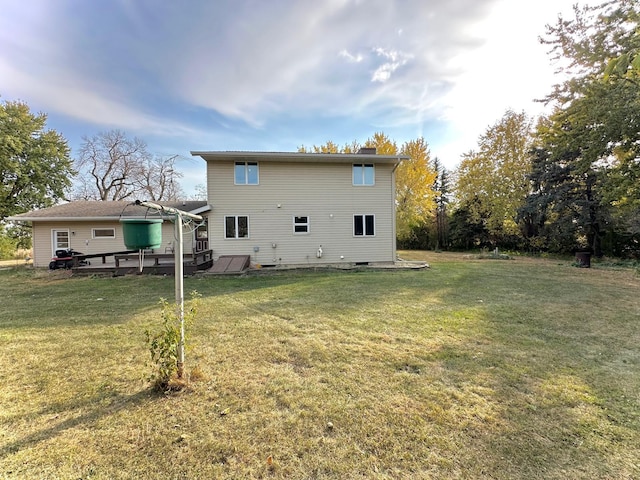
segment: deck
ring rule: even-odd
[[[74,274],[84,275],[101,274],[109,274],[113,276],[120,276],[140,273],[138,252],[132,251],[124,251],[78,256],[74,258],[74,266],[72,270]],[[175,275],[175,259],[173,253],[145,253],[143,264],[142,274],[157,275]],[[192,275],[198,271],[207,270],[213,266],[213,250],[205,250],[197,253],[188,253],[183,255],[183,267],[185,275]],[[87,265],[82,265],[83,260],[91,262]]]

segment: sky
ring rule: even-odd
[[[559,14],[569,18],[574,0],[186,0],[179,2],[143,0],[0,0],[0,101],[24,100],[33,111],[48,114],[47,125],[67,138],[74,157],[85,138],[116,128],[145,141],[152,155],[181,155],[176,167],[183,173],[182,186],[189,196],[196,185],[205,183],[205,161],[188,153],[195,150],[296,151],[299,146],[319,145],[329,140],[342,145],[356,140],[362,142],[380,130],[399,143],[424,136],[433,157],[437,156],[447,168],[454,169],[464,153],[477,147],[478,138],[509,109],[535,116],[545,111],[540,101],[558,80],[546,46],[539,43],[547,24],[555,24]],[[579,5],[601,3],[586,0]]]

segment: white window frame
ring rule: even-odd
[[[353,186],[375,186],[375,165],[371,163],[363,163],[359,164],[352,164],[352,182]],[[366,171],[370,166],[372,173],[372,178],[370,182],[367,182],[367,178]],[[359,171],[356,169],[360,169]]]
[[[71,248],[70,241],[70,233],[69,229],[52,229],[51,232],[52,250],[52,254],[55,255],[55,250],[67,249]],[[67,234],[67,246],[60,246],[58,243],[58,234],[63,232]]]
[[[307,215],[295,215],[292,217],[293,231],[293,235],[308,235],[310,232],[310,217]],[[296,231],[296,227],[306,227],[306,231]],[[306,219],[306,222],[297,222],[297,219],[302,219]]]
[[[235,161],[234,164],[234,185],[259,185],[259,162],[247,162]],[[249,182],[249,166],[255,166],[256,170],[256,182]],[[236,168],[243,165],[244,169],[244,180],[239,182],[236,173]]]
[[[224,237],[225,240],[242,240],[250,238],[250,224],[248,215],[225,215],[223,221],[224,221],[223,225]],[[239,232],[239,218],[246,218],[246,223],[247,235],[242,237],[238,236]],[[234,218],[234,225],[235,237],[227,236],[227,218]]]
[[[353,236],[358,238],[365,237],[376,237],[376,221],[375,214],[353,214]],[[373,234],[367,234],[367,223],[366,221],[367,217],[371,217],[373,220]],[[362,218],[362,234],[356,234],[356,218]]]
[[[102,240],[103,239],[115,239],[116,235],[115,228],[111,227],[95,227],[97,228],[92,228],[92,239]],[[110,230],[112,231],[112,235],[109,236],[105,235],[96,236],[96,232],[97,230],[101,230],[105,231]]]

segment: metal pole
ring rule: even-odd
[[[182,218],[180,213],[175,213],[175,230],[176,248],[174,249],[175,275],[175,293],[177,313],[180,321],[180,338],[178,346],[177,374],[179,378],[183,378],[184,373],[185,351],[185,336],[184,313],[184,296],[183,271],[184,267],[183,262],[183,227]]]
[[[180,337],[178,347],[177,372],[178,378],[183,378],[184,374],[185,352],[185,336],[184,313],[184,287],[183,242],[183,226],[182,217],[184,216],[199,221],[204,220],[201,216],[182,211],[177,209],[156,204],[151,202],[136,200],[135,204],[155,209],[163,213],[169,214],[174,216],[174,228],[176,244],[174,249],[175,277],[175,294],[177,313],[180,323]]]
[[[155,209],[163,213],[174,215],[180,213],[183,217],[187,217],[198,221],[202,221],[203,217],[199,215],[187,212],[174,208],[170,207],[166,207],[152,202],[136,200],[134,204],[142,206]]]

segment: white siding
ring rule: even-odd
[[[260,185],[234,185],[233,160],[208,162],[208,196],[213,209],[209,217],[209,240],[215,256],[233,254],[251,254],[253,262],[261,264],[312,264],[370,262],[392,262],[395,257],[395,228],[393,164],[375,164],[375,186],[352,186],[352,164],[272,162],[259,162]],[[228,215],[245,215],[249,217],[249,239],[224,239],[224,217]],[[375,237],[354,237],[353,232],[353,218],[355,214],[375,214]],[[309,216],[310,233],[303,235],[293,233],[293,216]],[[321,244],[323,252],[322,259],[315,256]]]

